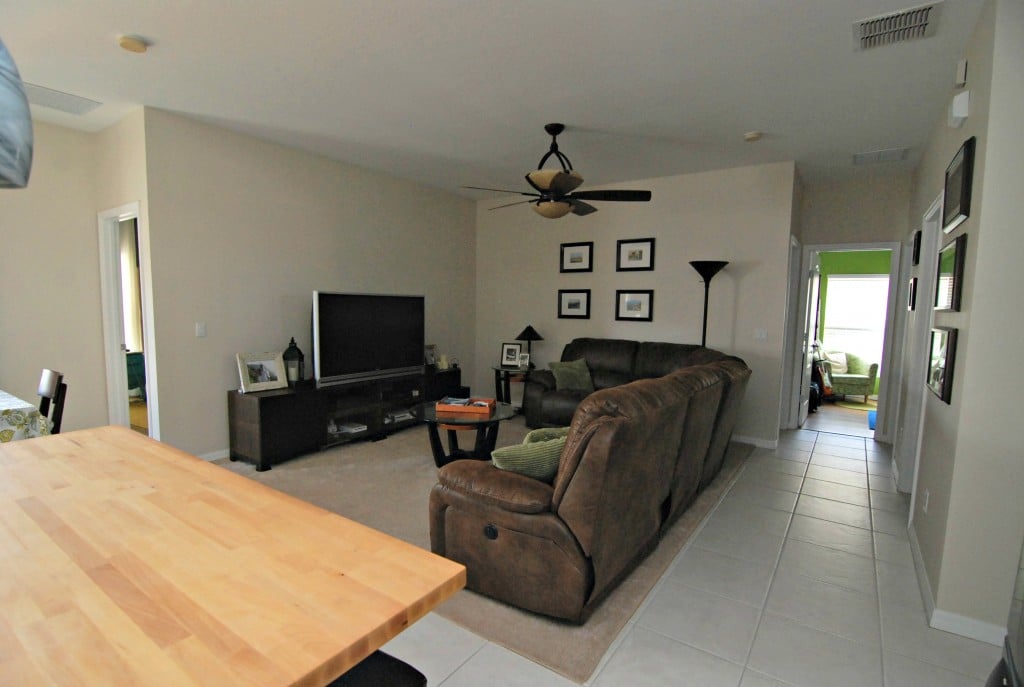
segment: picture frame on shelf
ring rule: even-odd
[[[521,368],[528,368],[530,364],[530,353],[520,353],[518,360],[518,366]]]
[[[502,349],[500,363],[502,367],[519,367],[519,359],[522,347],[522,343],[502,343]]]
[[[616,320],[653,322],[653,290],[616,290]]]
[[[972,182],[975,152],[976,137],[971,137],[965,141],[951,161],[945,172],[942,217],[943,232],[948,233],[969,217],[971,208]]]
[[[961,307],[962,286],[965,263],[967,234],[963,234],[948,243],[939,251],[938,260],[934,309],[938,311],[959,311]]]
[[[617,240],[616,271],[653,271],[655,264],[655,238],[639,238],[637,239]]]
[[[951,404],[952,385],[958,330],[954,328],[936,327],[931,330],[928,376],[926,382],[929,388],[946,404]]]
[[[426,344],[424,347],[424,363],[429,366],[430,365],[437,365],[437,348],[436,344]]]
[[[563,319],[590,319],[591,289],[576,289],[574,290],[558,290],[558,318]]]
[[[283,352],[262,352],[258,353],[240,353],[236,354],[237,365],[240,378],[240,390],[245,393],[283,388],[287,388],[287,380],[283,358]]]
[[[593,272],[593,242],[578,242],[576,243],[564,243],[560,245],[560,273],[577,272]]]

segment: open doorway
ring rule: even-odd
[[[132,429],[147,436],[149,427],[145,369],[145,350],[142,320],[142,305],[138,242],[137,218],[133,217],[119,222],[119,259],[121,283],[122,318],[127,385],[129,422]]]
[[[803,361],[810,372],[794,370],[794,379],[800,379],[798,390],[806,397],[806,385],[812,386],[811,412],[805,415],[796,412],[792,414],[802,428],[871,438],[891,443],[886,419],[886,390],[892,373],[891,346],[896,321],[899,265],[899,243],[880,243],[861,245],[809,246],[804,248],[802,275],[813,275],[801,286],[806,297],[805,337],[809,344]],[[800,398],[795,392],[790,407],[800,408]]]

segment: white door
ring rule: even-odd
[[[816,334],[818,306],[818,296],[820,281],[820,260],[817,251],[812,251],[809,255],[809,267],[807,271],[805,292],[803,302],[804,308],[803,319],[804,323],[801,342],[803,355],[800,388],[800,399],[798,417],[798,426],[802,427],[806,421],[809,413],[810,391]]]

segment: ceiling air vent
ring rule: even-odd
[[[931,36],[935,33],[942,3],[937,2],[853,22],[853,34],[855,50],[864,50]]]
[[[857,166],[895,162],[904,160],[909,152],[909,148],[891,148],[858,153],[853,155],[853,164]]]
[[[86,98],[28,83],[24,83],[27,98],[31,104],[50,108],[74,115],[85,115],[99,107],[103,103]]]

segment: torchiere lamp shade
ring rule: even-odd
[[[702,335],[702,346],[706,346],[706,337],[708,305],[709,285],[712,278],[729,263],[726,261],[690,261],[691,266],[700,274],[704,281],[705,290],[703,314]]]

